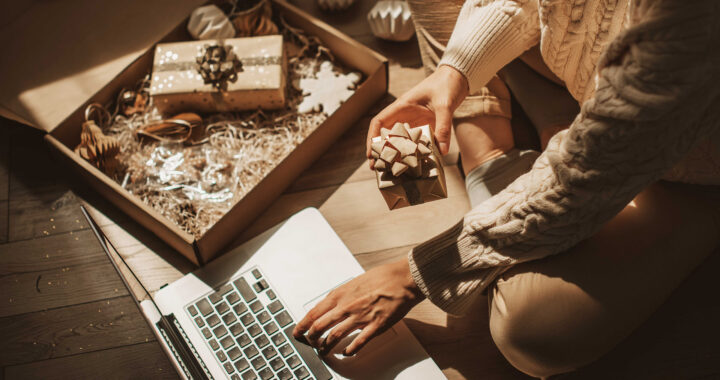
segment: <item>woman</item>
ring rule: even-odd
[[[720,244],[720,38],[720,7],[714,1],[644,0],[590,1],[466,1],[436,71],[380,113],[371,122],[368,140],[397,121],[432,125],[441,150],[447,152],[453,112],[462,110],[456,129],[472,209],[456,226],[414,248],[404,260],[378,267],[340,287],[308,313],[294,332],[326,351],[352,330],[364,329],[344,351],[353,355],[372,338],[399,320],[424,297],[452,314],[472,313],[471,304],[486,291],[489,297],[491,334],[500,351],[517,369],[539,378],[570,371],[599,358],[647,319],[681,281]],[[546,147],[541,155],[515,149],[508,117],[507,90],[495,74],[504,79],[536,127]],[[562,85],[583,108],[574,120],[567,117],[567,101],[534,86],[528,67]],[[545,67],[528,58],[527,51],[537,44]],[[422,25],[418,28],[421,44],[433,40],[422,36]],[[525,53],[521,69],[512,61]],[[474,95],[474,103],[462,103],[469,93]],[[472,113],[473,104],[484,112]]]

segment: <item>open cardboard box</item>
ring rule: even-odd
[[[81,174],[98,192],[195,264],[202,265],[210,261],[263,211],[350,126],[388,91],[388,70],[387,59],[312,16],[281,0],[272,0],[274,11],[282,13],[288,23],[318,37],[331,50],[338,61],[349,68],[363,73],[365,78],[351,97],[301,144],[200,238],[196,239],[126,190],[102,172],[73,152],[73,148],[79,143],[80,130],[86,106],[93,102],[108,104],[123,87],[132,87],[139,79],[151,70],[155,45],[147,49],[144,53],[56,127],[51,129],[45,138],[58,157]],[[183,20],[176,28],[159,42],[191,40],[186,30],[187,20]]]

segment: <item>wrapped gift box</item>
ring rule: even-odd
[[[157,107],[163,114],[168,115],[189,111],[202,112],[217,112],[281,108],[285,105],[286,61],[281,34],[257,37],[237,38],[221,40],[205,40],[158,44],[155,50],[150,89],[150,93]],[[219,63],[213,62],[213,53],[227,55]]]
[[[431,131],[428,125],[411,128],[408,124],[396,123],[392,129],[381,129],[381,135],[372,139],[372,154],[375,160],[375,167],[378,187],[389,208],[394,209],[415,205],[447,197],[447,188],[439,153],[433,140]]]
[[[152,68],[156,47],[151,46],[96,93],[84,101],[78,101],[64,111],[67,116],[60,124],[45,123],[37,126],[48,132],[46,139],[54,153],[69,166],[73,168],[103,196],[195,264],[202,265],[214,258],[263,212],[267,207],[349,127],[362,116],[367,115],[367,110],[387,93],[388,67],[386,58],[304,12],[296,7],[281,0],[272,0],[274,11],[281,14],[289,24],[319,38],[332,52],[338,62],[354,71],[361,72],[364,79],[356,88],[354,94],[349,98],[291,153],[280,162],[261,182],[256,185],[204,234],[197,238],[186,232],[126,190],[100,170],[72,151],[80,141],[80,133],[86,107],[91,103],[109,104],[114,101],[121,89],[134,87]],[[187,18],[159,42],[164,43],[191,40],[186,28]]]

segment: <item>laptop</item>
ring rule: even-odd
[[[363,273],[363,269],[317,209],[308,208],[199,269],[160,289],[153,297],[142,285],[84,208],[83,212],[106,253],[131,293],[179,375],[185,379],[374,379],[446,379],[443,374],[402,321],[371,341],[355,356],[345,357],[339,354],[359,331],[353,333],[323,358],[310,346],[293,338],[292,331],[296,323],[331,290]]]

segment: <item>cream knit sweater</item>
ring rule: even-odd
[[[543,58],[550,69],[565,82],[572,95],[583,104],[581,112],[569,129],[556,135],[528,173],[520,177],[506,189],[469,212],[462,221],[444,233],[414,248],[409,255],[410,268],[416,283],[430,300],[448,312],[461,315],[481,291],[510,266],[561,252],[590,236],[615,215],[646,186],[660,178],[720,185],[720,2],[713,0],[497,0],[469,0],[464,5],[441,62],[459,70],[467,77],[472,92],[483,86],[500,68],[539,42]]]

